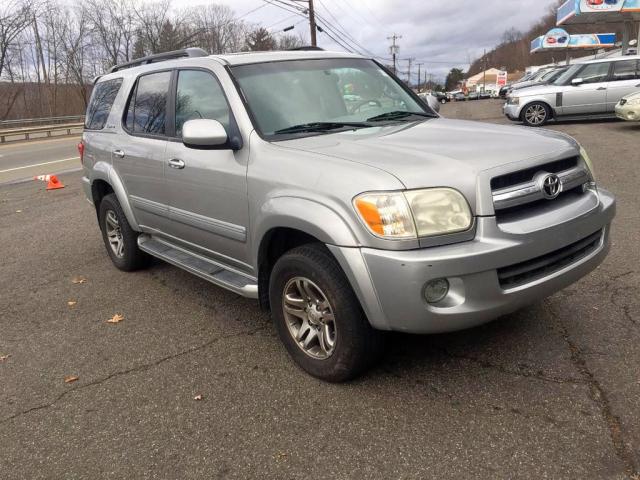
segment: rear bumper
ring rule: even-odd
[[[437,333],[464,329],[484,323],[546,297],[577,281],[598,266],[607,255],[609,246],[609,226],[615,214],[615,200],[611,194],[601,190],[598,208],[569,222],[532,233],[522,234],[507,234],[500,229],[494,217],[479,217],[477,223],[477,237],[472,241],[453,245],[408,251],[394,251],[337,247],[330,248],[344,269],[374,328],[415,333]],[[564,249],[598,232],[602,231],[597,244],[582,257],[517,286],[505,288],[500,283],[497,270],[515,265]],[[423,297],[425,282],[445,277],[450,283],[449,295],[438,304],[428,304]]]

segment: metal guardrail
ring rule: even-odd
[[[47,137],[52,137],[54,132],[66,132],[66,135],[71,135],[73,130],[77,130],[81,131],[84,127],[84,123],[72,123],[74,124],[56,125],[52,125],[40,127],[31,127],[27,128],[6,130],[0,131],[0,144],[7,143],[7,138],[14,139],[8,141],[23,140],[30,140],[32,134],[40,134],[45,133]],[[16,139],[13,137],[20,137]]]
[[[74,116],[46,117],[39,118],[5,120],[0,121],[0,129],[14,127],[24,125],[28,125],[47,124],[45,125],[64,123],[83,122],[85,117],[84,115],[78,115]]]

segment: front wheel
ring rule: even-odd
[[[274,322],[280,338],[294,361],[309,374],[326,381],[340,382],[352,379],[366,370],[378,359],[383,348],[384,334],[372,328],[365,316],[359,303],[339,265],[323,245],[310,244],[293,249],[281,257],[276,263],[270,277],[270,301]]]
[[[528,105],[523,109],[522,116],[522,120],[525,125],[532,127],[539,127],[545,125],[549,120],[551,115],[549,107],[545,104],[540,102],[535,102]]]

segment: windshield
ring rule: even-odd
[[[553,85],[557,85],[559,86],[564,85],[570,81],[578,70],[583,66],[579,64],[577,64],[570,67],[561,75],[554,81],[553,80]]]
[[[378,126],[383,122],[399,122],[414,121],[436,116],[425,104],[406,91],[400,84],[373,61],[362,59],[312,59],[307,60],[283,61],[236,66],[231,69],[241,89],[257,127],[263,136],[276,140],[312,134],[327,133],[343,130]]]

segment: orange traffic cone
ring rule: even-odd
[[[51,175],[49,178],[48,184],[47,185],[46,190],[52,190],[64,188],[65,186],[57,177],[56,175]]]
[[[47,181],[47,185],[46,190],[51,190],[60,189],[65,187],[55,175],[41,175],[34,177],[34,180]]]

